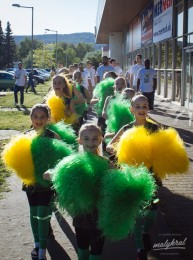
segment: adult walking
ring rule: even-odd
[[[27,74],[26,70],[22,68],[22,64],[20,61],[18,64],[18,68],[15,72],[14,76],[16,80],[14,88],[14,94],[15,106],[18,106],[18,92],[20,92],[20,105],[23,106],[24,100],[24,89],[27,82]]]
[[[98,82],[102,81],[104,73],[110,71],[116,72],[115,71],[114,67],[108,64],[108,58],[107,56],[103,56],[102,59],[102,65],[97,68],[96,75],[95,74],[97,83],[100,83]]]
[[[141,54],[137,54],[136,57],[136,64],[134,64],[131,68],[129,72],[130,76],[130,87],[134,89],[135,93],[137,90],[137,76],[139,69],[143,68],[144,66],[142,64],[142,56]]]
[[[149,59],[145,59],[144,62],[145,67],[141,69],[138,71],[137,80],[137,91],[140,90],[144,96],[146,96],[148,100],[149,106],[149,110],[153,110],[154,108],[154,96],[157,85],[157,72],[152,68],[150,68],[150,61]]]
[[[28,85],[26,89],[26,94],[27,92],[31,85],[31,88],[35,95],[36,94],[38,93],[36,92],[33,79],[34,71],[32,68],[28,75],[29,79],[28,81]]]

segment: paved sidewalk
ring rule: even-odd
[[[173,246],[167,249],[154,248],[151,252],[148,259],[169,260],[193,260],[193,176],[192,172],[193,168],[193,123],[192,112],[173,103],[162,100],[156,96],[155,107],[155,111],[151,112],[150,116],[157,121],[165,125],[174,127],[179,133],[185,144],[190,160],[190,169],[189,174],[181,176],[169,176],[163,182],[163,186],[159,192],[160,202],[157,219],[151,231],[153,244],[167,243],[173,242]],[[27,239],[25,233],[22,229],[21,217],[23,216],[24,225],[29,225],[28,220],[28,208],[26,199],[22,191],[20,191],[20,184],[13,175],[10,179],[11,187],[11,191],[6,198],[0,201],[0,207],[5,210],[0,212],[0,219],[2,219],[2,227],[0,224],[0,229],[7,224],[8,230],[17,228],[19,225],[21,228],[20,235],[10,236],[6,233],[1,243],[4,248],[6,245],[6,237],[8,236],[10,244],[15,243],[20,250],[16,255],[13,251],[12,259],[29,260],[29,254],[32,243],[31,231],[27,226],[28,232]],[[75,239],[74,230],[71,224],[71,218],[56,213],[52,219],[52,224],[54,231],[55,238],[50,238],[48,245],[48,259],[59,260],[77,259],[76,254],[77,249]],[[136,252],[134,239],[129,235],[127,239],[123,241],[113,242],[106,241],[104,249],[103,260],[136,260]],[[13,218],[16,221],[14,226],[10,215],[7,221],[7,215],[9,208],[13,208]],[[1,256],[8,250],[4,250],[1,254]],[[13,248],[9,247],[10,253]],[[10,260],[4,257],[3,260]],[[178,240],[178,245],[174,245]],[[19,196],[24,199],[20,200]],[[179,246],[180,240],[182,245]]]

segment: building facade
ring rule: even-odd
[[[193,108],[193,20],[193,0],[155,0],[151,1],[145,0],[118,0],[99,0],[96,24],[96,43],[109,44],[109,57],[116,59],[123,68],[125,72],[131,67],[137,53],[142,54],[143,59],[149,58],[151,62],[151,66],[157,70],[157,80],[158,78],[157,94],[176,102],[192,110]]]

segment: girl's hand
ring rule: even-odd
[[[47,180],[51,180],[51,171],[47,170],[49,171],[46,171],[43,175],[43,179]]]

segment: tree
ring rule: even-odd
[[[51,68],[55,63],[55,57],[53,57],[53,52],[48,51],[50,50],[50,43],[49,45],[45,45],[44,47],[40,49],[36,49],[34,52],[34,67],[43,68]]]
[[[4,52],[5,54],[5,42],[3,30],[2,31],[1,20],[0,22],[0,69],[3,69],[5,65]]]
[[[23,59],[27,57],[31,52],[32,48],[32,42],[30,37],[26,37],[22,42],[21,40],[18,50],[18,56],[19,60],[23,61]],[[33,48],[34,52],[35,50],[43,47],[43,43],[41,41],[33,40]]]
[[[82,43],[78,43],[77,47],[76,48],[76,56],[80,58],[80,60],[82,60],[88,51],[89,52],[94,51],[94,49],[92,45],[90,44]]]
[[[8,68],[13,66],[13,62],[16,54],[16,45],[14,39],[14,37],[12,35],[12,31],[10,25],[9,21],[8,23],[7,21],[7,26],[5,36],[5,64],[7,68],[8,66]]]
[[[86,63],[86,60],[91,60],[93,65],[95,68],[96,69],[99,65],[100,61],[101,62],[102,53],[99,49],[98,51],[90,52],[87,53],[84,58],[83,62]]]

